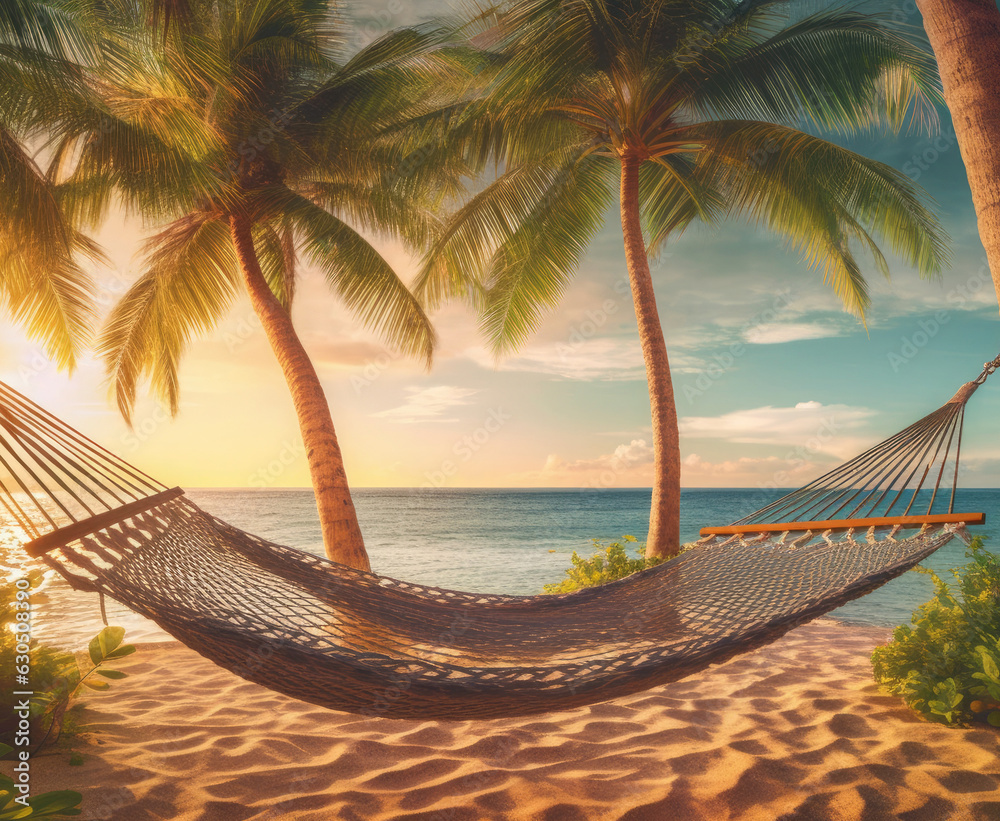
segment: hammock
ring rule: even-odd
[[[107,595],[153,621],[184,644],[237,675],[300,700],[365,715],[417,719],[493,718],[565,709],[633,693],[683,677],[777,639],[792,628],[871,591],[909,569],[985,516],[954,512],[964,408],[970,396],[1000,364],[999,356],[940,409],[824,476],[734,524],[702,530],[702,539],[670,562],[613,583],[560,596],[509,596],[451,591],[368,574],[247,534],[200,509],[178,488],[168,489],[0,382],[0,514],[22,534],[27,552],[49,564],[76,589]]]

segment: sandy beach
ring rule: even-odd
[[[896,699],[881,695],[871,680],[868,654],[890,631],[823,621],[801,627],[771,646],[684,681],[587,708],[520,719],[452,723],[370,719],[314,708],[242,681],[178,644],[144,645],[119,667],[132,674],[106,693],[88,695],[84,720],[93,732],[74,741],[85,763],[69,767],[66,754],[35,759],[34,790],[71,788],[84,793],[82,819],[208,821],[347,820],[473,821],[499,819],[660,821],[698,819],[901,819],[905,821],[1000,820],[1000,734],[992,729],[950,730],[919,720]]]

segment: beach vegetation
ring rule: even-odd
[[[91,337],[96,320],[95,285],[87,267],[104,259],[99,247],[76,227],[65,209],[64,193],[39,162],[38,150],[67,109],[77,106],[85,91],[79,80],[79,68],[93,60],[92,19],[86,4],[70,0],[6,0],[0,4],[0,192],[0,296],[10,317],[34,340],[40,343],[46,355],[60,367],[72,370]]]
[[[488,183],[457,209],[427,256],[416,289],[431,307],[449,298],[465,298],[479,309],[481,329],[497,358],[518,349],[559,302],[590,243],[613,208],[619,209],[628,279],[649,386],[655,462],[647,555],[665,557],[679,552],[680,450],[674,387],[649,264],[691,223],[741,218],[777,234],[832,286],[846,308],[862,318],[870,300],[863,262],[888,277],[892,254],[929,276],[939,274],[947,258],[945,235],[926,198],[903,173],[814,135],[815,131],[851,134],[867,128],[897,131],[908,124],[935,128],[939,84],[933,59],[915,39],[885,18],[839,8],[799,15],[783,1],[544,3],[522,0],[489,11],[469,25],[485,54],[481,93],[451,117],[449,138],[455,151],[463,149],[492,173]]]
[[[902,697],[911,708],[932,721],[957,726],[977,719],[1000,727],[1000,557],[986,549],[981,538],[975,538],[966,552],[969,561],[964,567],[952,570],[950,580],[927,568],[919,567],[915,570],[929,576],[934,584],[934,596],[914,612],[911,625],[902,625],[896,628],[889,643],[874,649],[872,659],[875,680],[888,691]]]
[[[547,594],[561,594],[568,593],[587,587],[597,586],[621,579],[640,571],[656,566],[665,560],[659,557],[647,557],[644,544],[639,544],[634,536],[624,535],[620,540],[614,541],[606,545],[597,539],[592,540],[595,551],[589,558],[583,558],[575,550],[571,558],[572,566],[565,571],[567,577],[560,582],[544,585],[543,592]]]
[[[134,653],[136,648],[124,642],[125,630],[118,626],[104,627],[89,643],[86,662],[82,666],[76,654],[33,640],[25,645],[14,630],[17,600],[15,584],[8,582],[0,585],[0,669],[4,670],[2,691],[0,695],[0,743],[21,749],[26,747],[31,754],[57,743],[65,727],[77,727],[74,709],[80,704],[75,700],[85,690],[101,691],[109,689],[110,682],[125,678],[127,673],[110,668],[109,663]],[[27,732],[20,732],[20,711],[16,708],[26,700],[29,726]],[[37,569],[26,575],[31,587],[37,587],[43,575]],[[26,698],[16,694],[20,691],[30,691],[34,694]],[[15,679],[22,674],[25,679]]]
[[[61,790],[35,794],[26,799],[21,794],[13,778],[0,773],[0,821],[18,821],[28,819],[77,816],[82,812],[79,807],[83,797],[79,792],[71,790]],[[0,743],[0,759],[14,751],[7,745]]]

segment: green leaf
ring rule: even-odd
[[[902,695],[910,707],[931,719],[957,725],[972,716],[972,703],[982,700],[989,702],[1000,701],[1000,683],[993,676],[1000,664],[1000,653],[995,649],[1000,628],[1000,610],[996,605],[996,592],[1000,587],[1000,567],[990,559],[985,565],[974,557],[991,556],[977,541],[970,551],[970,562],[963,568],[951,572],[958,584],[953,586],[939,578],[935,579],[935,596],[915,611],[912,630],[896,629],[890,643],[875,650],[872,655],[873,670],[877,681],[890,691]],[[992,711],[992,707],[977,705],[976,714]]]
[[[89,655],[94,665],[100,665],[121,643],[125,634],[125,629],[119,626],[109,626],[102,629],[91,641],[89,645]]]
[[[988,714],[986,719],[989,724],[996,727],[1000,727],[1000,710],[994,710]]]
[[[96,675],[115,680],[126,678],[128,674],[122,671],[99,669],[95,671]]]
[[[988,675],[993,682],[1000,683],[1000,667],[988,649],[983,646],[981,646],[976,649],[981,654],[984,672]]]
[[[107,660],[112,660],[121,658],[135,653],[137,648],[133,645],[123,645],[107,655]]]
[[[108,316],[97,343],[97,351],[104,361],[120,412],[128,421],[134,407],[139,383],[145,378],[171,412],[176,412],[178,391],[178,362],[188,343],[194,338],[211,330],[231,307],[238,283],[234,250],[227,226],[213,214],[194,212],[175,220],[145,243],[145,270],[124,294]]]
[[[84,686],[96,691],[105,691],[111,688],[107,682],[88,680],[83,681]]]
[[[60,815],[80,815],[80,810],[76,809],[82,801],[82,795],[78,792],[70,790],[62,790],[43,793],[31,799],[30,804],[32,812],[31,817],[42,817]]]

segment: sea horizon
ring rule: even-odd
[[[360,485],[349,488],[352,492],[358,490],[418,490],[437,491],[460,490],[490,490],[494,491],[507,490],[522,492],[540,491],[551,492],[565,491],[569,492],[596,491],[607,492],[652,490],[649,486],[596,487],[586,486],[504,486],[482,485],[428,487],[420,485],[412,486],[399,486]],[[260,487],[251,485],[211,486],[191,486],[181,485],[185,490],[198,491],[223,490],[228,491],[314,491],[310,486],[272,486]],[[716,491],[752,491],[765,490],[769,493],[778,492],[791,492],[799,487],[777,487],[743,486],[736,485],[723,487],[683,486],[680,490],[705,492]],[[960,491],[1000,490],[1000,486],[985,485],[974,487],[960,488]]]
[[[591,556],[594,538],[605,544],[628,534],[643,542],[648,524],[650,497],[649,488],[375,488],[355,488],[354,500],[373,570],[380,575],[445,589],[514,595],[539,595],[545,585],[561,581],[574,555]],[[311,488],[187,488],[187,497],[214,516],[257,536],[320,556],[325,552]],[[50,572],[40,604],[39,637],[73,647],[83,646],[102,625],[96,596],[70,590],[66,582]],[[681,536],[684,543],[696,541],[700,527],[733,522],[784,494],[785,489],[737,488],[686,488],[682,490]],[[845,623],[885,627],[908,623],[912,612],[932,595],[933,585],[926,575],[910,572],[875,591],[830,613],[830,617]],[[959,506],[987,512],[987,524],[972,530],[995,539],[1000,537],[992,512],[1000,509],[1000,488],[959,488]],[[109,621],[125,626],[132,641],[169,641],[166,632],[113,602],[107,603]],[[939,572],[965,564],[965,545],[957,538],[922,564]],[[1,556],[7,572],[22,572],[28,562],[20,550],[5,547]],[[266,498],[281,499],[280,504],[267,505]]]

